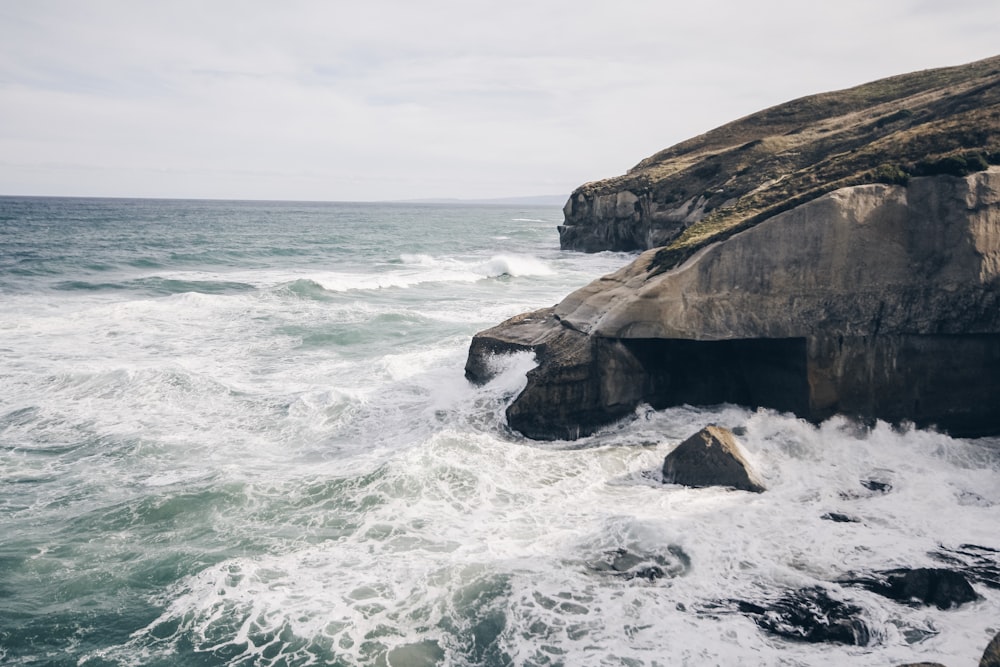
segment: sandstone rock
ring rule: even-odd
[[[998,633],[986,648],[979,664],[979,667],[1000,667],[1000,633]]]
[[[763,492],[765,488],[747,462],[739,444],[728,429],[716,426],[708,426],[686,440],[666,456],[663,465],[663,483],[673,483],[696,487],[715,486],[727,486],[746,491]]]
[[[476,336],[469,354],[470,377],[481,367],[483,351],[505,346],[535,350],[539,362],[525,390],[508,411],[510,425],[531,437],[572,439],[626,415],[643,401],[657,409],[680,404],[709,405],[727,402],[786,411],[817,422],[839,413],[865,420],[910,421],[919,427],[935,426],[956,436],[969,437],[1000,433],[1000,167],[963,177],[941,176],[912,179],[908,186],[869,185],[843,189],[792,209],[701,250],[677,268],[664,270],[651,250],[626,267],[575,292],[541,316],[530,313],[528,323],[515,319]]]
[[[718,243],[707,246],[679,267],[665,271],[656,263],[656,251],[645,252],[634,263],[567,296],[554,312],[570,328],[600,337],[638,339],[677,339],[709,341],[750,339],[831,338],[842,347],[838,339],[852,337],[994,333],[1000,330],[1000,298],[996,289],[1000,271],[1000,169],[995,168],[963,178],[939,177],[913,179],[908,186],[870,185],[842,189],[792,209]]]
[[[595,339],[560,324],[551,307],[518,316],[473,337],[466,368],[466,377],[475,383],[490,380],[492,372],[491,359],[496,354],[533,350],[540,364],[528,373],[528,386],[506,410],[509,426],[529,437],[542,440],[573,439],[590,434],[598,428],[633,411],[646,390],[644,373],[630,352],[615,341]]]

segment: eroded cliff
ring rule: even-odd
[[[836,413],[937,426],[963,436],[1000,432],[1000,167],[961,177],[943,175],[910,179],[906,185],[871,184],[838,189],[704,246],[671,269],[656,260],[659,250],[649,250],[628,266],[573,293],[555,307],[515,318],[474,337],[469,358],[469,377],[483,379],[488,355],[513,350],[535,350],[540,365],[529,373],[527,387],[507,410],[510,426],[534,438],[576,438],[626,414],[642,401],[654,405],[734,403],[786,410],[816,421]]]

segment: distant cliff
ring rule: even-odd
[[[748,117],[647,159],[628,175],[579,188],[567,203],[567,220],[590,221],[560,228],[563,240],[575,238],[587,249],[653,247],[621,270],[579,289],[554,307],[518,316],[473,338],[465,373],[475,382],[489,379],[492,355],[532,349],[539,363],[506,414],[512,427],[534,438],[576,438],[629,413],[643,401],[656,407],[727,402],[789,411],[817,422],[834,414],[938,426],[958,435],[1000,434],[1000,167],[990,167],[1000,148],[1000,57],[963,67],[907,75],[838,93],[807,98]]]
[[[671,261],[713,238],[746,227],[779,212],[842,187],[877,182],[904,183],[909,176],[948,173],[960,175],[984,168],[987,162],[1000,163],[1000,56],[967,65],[906,74],[841,91],[806,97],[758,112],[662,151],[642,161],[623,176],[585,184],[574,191],[564,207],[565,224],[559,229],[562,248],[586,251],[637,250],[666,246],[660,261]]]

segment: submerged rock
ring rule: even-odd
[[[944,610],[977,600],[978,596],[963,574],[951,570],[936,568],[918,568],[914,569],[898,569],[879,573],[874,576],[855,579],[848,582],[859,585],[880,595],[901,602],[935,606]]]
[[[893,488],[891,483],[872,479],[867,480],[862,480],[861,485],[870,491],[883,494],[889,493]]]
[[[832,598],[824,589],[816,587],[796,590],[787,594],[774,602],[761,604],[737,600],[737,609],[754,620],[761,629],[781,637],[813,643],[828,642],[860,646],[866,646],[872,642],[874,635],[864,620],[863,610],[858,606]]]
[[[667,548],[667,554],[634,552],[623,548],[608,552],[599,560],[588,564],[593,571],[619,576],[626,580],[641,579],[649,581],[680,576],[690,569],[691,561],[687,553],[679,546],[672,545]]]
[[[715,486],[725,486],[753,492],[762,492],[766,489],[746,460],[739,443],[728,429],[716,426],[707,426],[683,442],[665,457],[662,470],[664,483],[673,483],[696,487]]]

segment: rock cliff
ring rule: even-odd
[[[809,165],[786,165],[777,177],[799,185],[780,190],[772,183],[709,214],[712,197],[702,196],[658,218],[672,182],[668,165],[683,163],[684,143],[646,161],[641,173],[606,182],[607,194],[588,199],[591,185],[576,191],[567,206],[564,243],[572,220],[591,219],[602,233],[581,244],[588,247],[641,247],[669,241],[667,228],[650,222],[677,218],[684,231],[666,246],[645,251],[633,263],[572,293],[556,306],[516,317],[473,338],[466,373],[472,380],[487,380],[490,355],[533,349],[539,362],[507,413],[510,426],[533,438],[576,438],[625,415],[643,401],[657,407],[728,402],[790,411],[817,422],[839,412],[867,420],[911,421],[970,436],[1000,433],[1000,168],[994,167],[1000,131],[1000,57],[961,68],[921,73],[861,87],[866,104],[872,100],[871,87],[905,93],[912,110],[913,95],[946,104],[934,112],[912,111],[923,118],[920,128],[884,135],[906,150],[856,149],[880,167],[859,172],[854,158],[817,152]],[[844,117],[828,110],[843,107],[844,92],[798,103],[819,110],[800,133],[822,134],[817,127]],[[719,150],[745,119],[689,143],[697,150]],[[858,111],[880,130],[913,119],[890,104],[885,117]],[[779,169],[778,154],[771,151],[761,158],[762,171]],[[855,170],[838,179],[823,171],[834,163]],[[912,155],[914,162],[880,162],[888,155]],[[637,182],[648,185],[643,193],[621,186]],[[921,145],[930,150],[921,157],[908,152]],[[666,175],[653,180],[654,169],[667,169]],[[743,149],[748,155],[770,140]],[[757,116],[781,117],[772,109]]]
[[[789,411],[817,421],[837,413],[938,426],[961,436],[1000,433],[1000,167],[963,177],[939,176],[913,179],[907,186],[869,185],[840,189],[703,248],[676,268],[664,271],[655,265],[656,250],[646,252],[631,264],[576,291],[554,307],[517,317],[475,336],[470,350],[468,376],[484,380],[488,355],[518,350],[535,350],[540,365],[529,373],[529,384],[507,411],[510,426],[534,438],[576,438],[632,411],[641,401],[657,406],[730,402]]]

